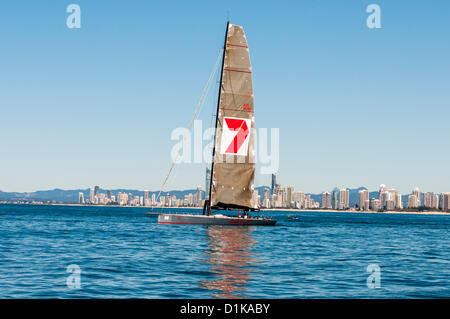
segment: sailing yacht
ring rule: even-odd
[[[220,79],[220,87],[218,97],[215,128],[215,135],[211,167],[209,195],[205,201],[202,215],[162,213],[158,215],[158,224],[193,224],[216,225],[275,225],[276,220],[270,218],[252,217],[248,213],[259,211],[258,203],[254,201],[255,147],[254,129],[255,125],[253,88],[252,83],[252,70],[247,42],[243,27],[228,23],[226,29]],[[238,216],[229,216],[216,213],[222,211],[239,211]]]

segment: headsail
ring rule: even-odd
[[[212,169],[211,200],[211,208],[222,209],[230,208],[252,210],[258,209],[257,203],[252,200],[254,189],[255,155],[254,145],[255,141],[254,130],[255,125],[254,116],[254,104],[252,80],[252,72],[246,36],[242,27],[228,23],[227,28],[218,105],[216,128],[216,136]]]

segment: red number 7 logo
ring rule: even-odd
[[[245,119],[229,118],[225,118],[224,116],[224,119],[230,131],[237,131],[237,133],[227,148],[225,152],[226,153],[237,154],[239,150],[245,141],[249,134],[249,129],[248,127]]]

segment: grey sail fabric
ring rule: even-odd
[[[211,194],[211,208],[259,209],[257,203],[253,200],[255,164],[254,103],[252,80],[252,71],[246,37],[243,28],[240,26],[229,24],[226,37],[218,113],[215,145],[216,149],[214,158]]]

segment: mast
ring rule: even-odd
[[[212,156],[212,161],[210,175],[209,201],[208,204],[207,210],[207,214],[210,215],[211,209],[211,194],[213,182],[214,166],[214,161],[216,145],[216,139],[218,120],[219,111],[220,103],[223,74],[224,65],[226,50],[227,39],[229,26],[229,21],[227,21],[225,36],[224,42],[223,53],[221,71],[219,89],[217,105],[216,114],[215,129],[213,149]]]

